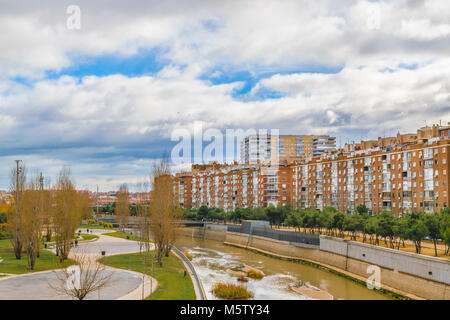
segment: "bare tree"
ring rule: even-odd
[[[73,258],[77,264],[63,270],[53,271],[57,279],[56,283],[49,283],[48,285],[58,293],[65,294],[75,299],[83,300],[89,293],[97,291],[112,283],[113,272],[107,269],[104,265],[96,260],[101,256],[95,256],[79,250],[75,253]]]
[[[118,194],[117,192],[116,213],[117,221],[119,225],[119,229],[123,231],[128,222],[129,214],[130,216],[129,203],[129,194],[128,189],[126,184],[122,184],[119,189]]]
[[[54,228],[53,221],[55,208],[54,204],[55,192],[52,192],[52,190],[45,190],[45,188],[42,192],[43,210],[43,225],[45,237],[48,242],[50,242],[52,238],[53,232],[53,226]]]
[[[173,243],[175,233],[174,232],[174,224],[177,212],[174,205],[174,197],[173,178],[170,172],[169,160],[166,154],[162,159],[154,164],[152,172],[153,183],[150,200],[151,231],[156,249],[156,255],[159,266],[162,266],[162,255],[169,255],[170,247]]]
[[[68,256],[72,246],[72,241],[75,231],[81,220],[77,193],[75,189],[74,184],[70,175],[70,170],[64,168],[60,171],[55,188],[55,201],[53,213],[53,223],[56,240],[56,252],[60,259],[62,263]]]
[[[145,250],[149,254],[151,247],[151,243],[150,216],[149,203],[150,201],[148,189],[148,181],[143,183],[139,183],[138,188],[138,200],[136,206],[136,211],[138,220],[137,231],[139,235],[139,239],[140,251]]]
[[[21,198],[22,194],[25,189],[26,181],[26,169],[24,165],[20,166],[17,160],[17,165],[12,168],[10,173],[11,183],[11,190],[14,195],[14,206],[13,210],[10,210],[8,216],[8,231],[11,235],[11,242],[15,255],[16,259],[21,259],[21,255],[23,246],[22,240],[23,236],[23,229],[22,231],[23,224],[20,205],[21,207]]]
[[[91,218],[93,214],[92,205],[93,204],[91,199],[89,196],[89,192],[85,191],[79,191],[78,194],[78,206],[81,219],[86,220]]]
[[[33,271],[35,262],[39,252],[41,229],[43,218],[43,190],[41,189],[42,183],[40,183],[40,177],[36,176],[28,185],[28,188],[22,192],[22,198],[20,202],[20,210],[23,223],[22,228],[22,242],[28,257],[28,268]]]

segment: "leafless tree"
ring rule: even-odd
[[[55,194],[53,216],[53,223],[56,240],[56,252],[60,259],[62,263],[68,256],[72,246],[72,240],[76,229],[81,221],[80,209],[78,201],[79,199],[70,174],[70,170],[64,168],[60,171],[55,188]]]
[[[137,232],[139,235],[139,239],[140,251],[145,250],[149,254],[151,247],[150,212],[149,208],[150,196],[148,189],[148,181],[138,184],[138,200],[136,205],[137,221]]]
[[[21,213],[21,198],[22,194],[25,189],[26,181],[26,167],[22,163],[22,167],[18,165],[13,167],[10,174],[11,182],[11,190],[14,195],[14,208],[8,212],[8,231],[11,235],[11,242],[16,258],[17,259],[21,259],[21,255],[23,247],[23,221]]]
[[[85,191],[78,191],[78,195],[77,193],[78,198],[77,203],[78,201],[79,214],[80,212],[81,219],[86,220],[91,218],[93,214],[92,205],[92,201],[89,196],[89,192]]]
[[[84,251],[78,249],[73,258],[77,264],[63,270],[53,271],[57,279],[56,283],[49,283],[48,285],[58,293],[65,294],[75,299],[83,300],[88,294],[99,290],[113,283],[113,271],[107,269],[104,265],[96,260],[101,257],[84,252]]]
[[[130,216],[129,203],[129,196],[128,189],[126,184],[122,184],[119,189],[118,193],[117,194],[116,211],[116,215],[117,221],[119,225],[119,229],[123,231],[128,222],[129,214]]]
[[[174,229],[175,225],[174,224],[177,211],[174,205],[174,197],[173,178],[170,171],[169,160],[168,156],[164,155],[160,161],[154,163],[152,173],[152,177],[153,183],[150,198],[151,231],[155,246],[157,260],[159,265],[162,266],[162,255],[169,255],[170,247],[173,243],[175,234]]]
[[[41,188],[40,177],[36,175],[28,184],[27,189],[22,192],[22,197],[20,203],[21,218],[23,222],[22,229],[22,239],[23,245],[28,257],[28,268],[33,271],[35,262],[39,252],[41,233],[41,229],[43,218],[43,189]]]

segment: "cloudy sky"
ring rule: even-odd
[[[205,128],[280,129],[280,133],[333,134],[340,143],[417,130],[426,123],[450,121],[450,4],[448,0],[428,0],[368,1],[364,0],[272,1],[227,0],[181,1],[116,0],[76,1],[22,1],[0,0],[0,188],[8,189],[10,168],[16,159],[23,159],[31,171],[38,168],[51,177],[63,166],[70,166],[79,188],[113,190],[122,182],[134,183],[149,173],[152,160],[171,150],[175,143],[169,140],[174,129],[192,130],[194,122],[202,121]],[[71,8],[75,4],[80,10],[80,20]]]

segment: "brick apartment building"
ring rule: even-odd
[[[322,209],[328,206],[332,206],[345,213],[353,213],[359,204],[364,204],[374,213],[390,210],[397,214],[414,210],[429,212],[437,211],[449,205],[449,156],[450,128],[447,127],[437,131],[436,137],[383,148],[378,147],[362,150],[323,155],[300,162],[282,163],[275,169],[263,164],[203,165],[194,165],[191,172],[176,174],[175,189],[179,206],[186,208],[197,208],[202,205],[220,207],[229,212],[237,207],[266,207],[270,204],[289,204],[294,208],[303,208]]]

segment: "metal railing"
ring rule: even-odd
[[[193,265],[189,259],[185,256],[183,252],[176,247],[172,245],[171,248],[177,255],[181,257],[187,266],[190,270],[192,275],[193,275],[193,281],[195,282],[194,286],[196,285],[199,290],[200,296],[198,300],[207,300],[205,292],[203,286],[199,277]]]

